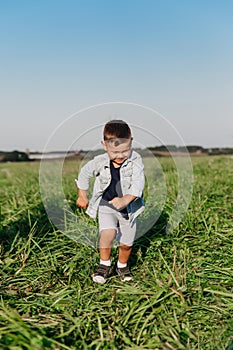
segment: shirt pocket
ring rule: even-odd
[[[124,169],[124,171],[123,176],[127,178],[130,177],[132,177],[133,170],[131,167],[129,168]]]
[[[132,175],[133,173],[132,168],[130,168],[126,169],[128,168],[124,169],[124,171],[122,175],[121,181],[124,188],[125,189],[129,189],[131,187],[132,183]]]
[[[106,176],[107,175],[103,176],[103,175],[101,176],[100,174],[99,179],[100,189],[103,190],[105,190],[108,186],[110,183],[110,177]]]

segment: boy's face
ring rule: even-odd
[[[102,141],[103,148],[107,151],[109,157],[115,164],[120,166],[130,155],[131,152],[132,138],[128,139],[118,139],[114,138],[116,139],[112,139],[109,141]]]

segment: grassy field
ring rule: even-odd
[[[172,232],[166,233],[165,228],[176,193],[174,165],[167,157],[159,159],[166,175],[167,197],[163,211],[158,221],[145,236],[136,241],[130,263],[132,271],[135,276],[135,282],[130,284],[121,283],[114,274],[105,286],[93,284],[90,277],[99,262],[98,250],[86,245],[78,244],[58,231],[48,219],[41,200],[38,179],[39,163],[5,163],[0,165],[0,197],[1,217],[0,238],[1,248],[0,262],[1,266],[0,305],[0,349],[18,350],[109,349],[184,349],[233,350],[233,281],[232,216],[233,158],[220,157],[196,157],[192,159],[195,180],[192,200],[184,218],[178,227]],[[76,190],[73,180],[77,173],[77,163],[67,161],[64,174],[64,184],[68,201],[74,206],[76,198]],[[117,248],[113,249],[113,261],[116,262]],[[85,214],[77,212],[77,216]]]

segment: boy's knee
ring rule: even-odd
[[[129,246],[121,243],[120,246],[120,248],[127,251],[131,249],[132,247],[133,246]]]
[[[117,230],[102,230],[100,233],[100,241],[106,241],[111,243],[115,239],[116,231]]]

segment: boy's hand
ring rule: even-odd
[[[88,199],[85,199],[81,197],[78,197],[77,202],[76,200],[76,205],[81,208],[84,209],[88,208],[87,207],[89,202]]]
[[[123,199],[123,196],[122,198],[116,197],[114,198],[110,201],[108,202],[112,205],[118,210],[120,210],[124,208],[127,204],[126,205]]]
[[[121,197],[116,197],[114,198],[110,201],[108,202],[111,204],[118,210],[120,210],[124,208],[132,201],[137,198],[137,197],[130,195],[128,195],[128,194],[124,196],[120,198]]]
[[[86,190],[78,189],[78,198],[76,202],[76,205],[81,208],[84,209],[86,209],[89,203],[87,196],[87,192]]]

